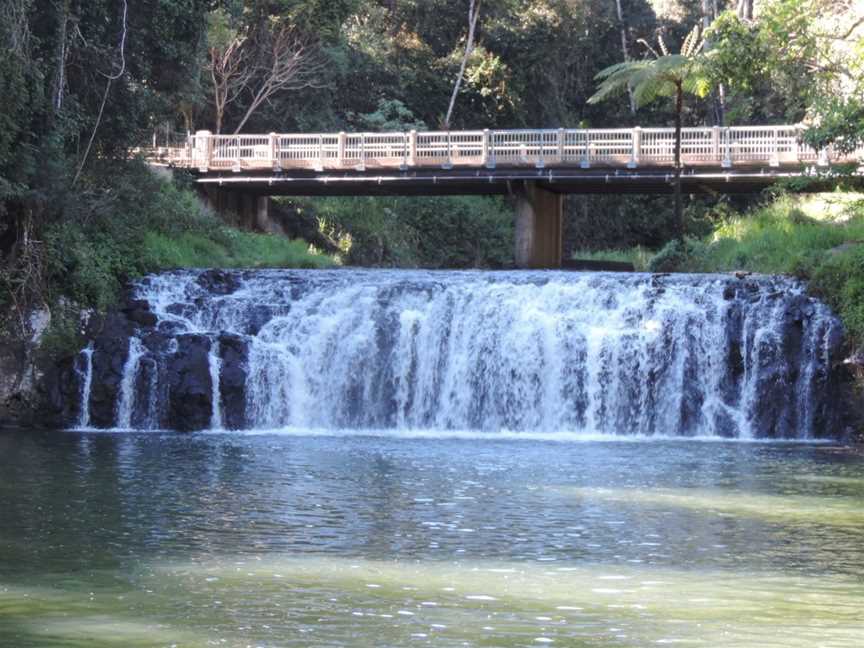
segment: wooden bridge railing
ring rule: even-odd
[[[469,168],[571,166],[582,167],[672,167],[674,162],[675,129],[656,128],[634,129],[487,130],[477,131],[307,134],[217,135],[204,131],[188,136],[185,142],[172,142],[166,147],[153,149],[153,157],[175,166],[207,171],[280,170],[284,169],[345,170],[429,168]],[[777,167],[864,161],[864,146],[848,155],[835,154],[831,149],[817,151],[802,143],[803,126],[777,126],[685,128],[682,135],[682,160],[685,165],[723,167],[764,165]]]

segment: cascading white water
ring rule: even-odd
[[[129,339],[128,355],[123,370],[123,376],[120,386],[120,395],[117,410],[117,427],[121,429],[131,429],[132,421],[137,396],[136,383],[140,366],[140,361],[144,353],[144,348],[140,340],[136,336]]]
[[[90,407],[89,403],[92,388],[93,368],[93,355],[94,349],[91,341],[82,351],[80,355],[83,362],[83,367],[80,371],[81,387],[80,411],[77,423],[76,428],[82,430],[86,430],[90,425]]]
[[[831,352],[839,325],[827,307],[805,296],[801,283],[769,277],[740,281],[730,276],[667,276],[545,272],[508,273],[346,271],[264,271],[224,273],[179,272],[149,277],[135,291],[158,317],[157,335],[131,339],[120,390],[117,427],[132,424],[142,355],[154,356],[158,381],[148,391],[165,393],[172,372],[165,368],[178,353],[177,340],[205,339],[209,426],[223,427],[231,410],[246,428],[382,428],[739,437],[781,436],[803,438],[831,433],[815,427],[825,405]],[[241,399],[221,393],[220,372],[233,368],[243,373]],[[225,334],[245,356],[228,367],[223,359]],[[150,338],[170,337],[169,352]]]
[[[211,429],[220,431],[223,427],[223,423],[221,411],[220,378],[220,374],[222,362],[219,356],[219,346],[218,339],[211,340],[211,347],[208,356],[208,366],[210,374],[211,386],[212,409],[210,425]]]

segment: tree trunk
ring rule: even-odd
[[[737,5],[737,14],[739,19],[744,20],[753,20],[754,12],[754,0],[738,0]]]
[[[725,88],[721,82],[713,93],[711,102],[714,121],[714,125],[721,126],[725,125]],[[718,4],[717,0],[702,0],[702,27],[703,33],[708,30],[717,16],[718,8]],[[706,50],[710,48],[710,41],[705,44]]]
[[[616,8],[619,25],[623,57],[625,62],[629,62],[630,58],[627,43],[627,33],[626,24],[624,20],[621,0],[616,0]],[[631,114],[635,116],[637,109],[633,93],[633,89],[628,85],[627,89],[630,106]]]
[[[65,70],[68,54],[68,46],[69,4],[69,0],[66,0],[58,6],[57,47],[57,68],[55,74],[52,102],[55,115],[59,114],[62,109],[64,94],[64,90],[66,83]]]
[[[676,82],[676,106],[675,129],[675,156],[674,195],[675,225],[677,232],[677,238],[682,241],[684,237],[684,229],[681,180],[682,170],[681,158],[682,140],[683,87],[683,82]]]
[[[463,57],[444,122],[444,129],[449,130],[456,99],[461,86],[468,60],[474,48],[474,38],[482,0],[470,0],[469,9],[469,28],[465,51]]]

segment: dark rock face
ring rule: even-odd
[[[216,295],[227,295],[236,291],[241,285],[240,280],[237,274],[229,271],[215,269],[202,272],[197,279],[197,284],[206,290],[209,294]]]
[[[220,373],[220,392],[224,427],[234,430],[247,428],[248,424],[246,413],[246,385],[248,374],[248,368],[249,348],[247,339],[238,335],[223,334],[218,338],[219,348],[219,355],[222,365],[222,369]]]
[[[129,337],[134,330],[134,325],[119,312],[106,318],[99,336],[95,339],[92,363],[93,371],[89,404],[90,410],[90,422],[94,427],[109,428],[115,425],[124,367],[128,357],[129,345]]]
[[[212,393],[212,384],[209,365],[209,355],[212,342],[207,336],[188,334],[177,337],[177,351],[170,357],[165,371],[168,387],[168,399],[167,424],[169,428],[181,431],[191,431],[205,429],[210,425],[213,410]]]

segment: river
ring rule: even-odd
[[[860,647],[864,639],[864,461],[859,452],[831,445],[766,442],[621,440],[545,441],[525,439],[417,438],[398,431],[371,436],[302,434],[288,429],[282,433],[0,433],[0,645],[13,647],[276,646],[653,646],[676,642],[717,647]]]

